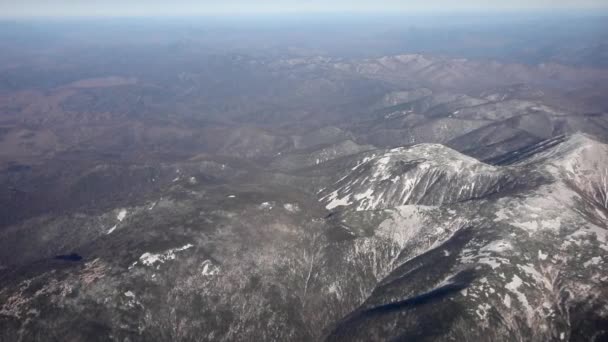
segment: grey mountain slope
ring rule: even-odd
[[[221,28],[201,31],[187,23],[189,34],[163,28],[155,34],[119,37],[115,26],[94,41],[78,34],[40,45],[40,41],[1,42],[0,94],[0,341],[221,341],[418,340],[494,341],[606,340],[606,234],[608,178],[605,145],[573,132],[593,133],[605,144],[608,130],[608,68],[553,64],[541,46],[508,62],[416,54],[378,57],[378,46],[401,40],[388,54],[408,48],[397,30],[369,36],[375,46],[362,54],[360,41],[342,41],[359,52],[343,54],[344,44],[334,44],[331,53],[299,33],[281,30],[279,41],[268,40],[271,29],[234,35]],[[475,34],[465,37],[476,51],[495,41],[473,39]],[[519,48],[530,46],[530,37],[521,37]],[[147,30],[137,25],[128,32]]]
[[[439,144],[422,144],[407,148],[397,148],[384,151],[370,152],[359,156],[355,165],[350,168],[346,167],[347,172],[331,185],[320,193],[321,200],[325,202],[328,210],[343,206],[351,206],[359,210],[385,209],[407,204],[440,205],[446,203],[454,203],[482,197],[523,186],[532,186],[543,180],[541,175],[530,172],[524,183],[513,170],[508,168],[500,168],[482,163]]]
[[[360,308],[342,320],[328,337],[329,340],[410,339],[435,341],[460,340],[508,341],[513,340],[567,340],[580,341],[606,338],[606,325],[608,313],[606,309],[606,252],[608,248],[608,211],[604,196],[608,148],[582,135],[576,135],[565,142],[520,163],[519,168],[531,167],[551,178],[550,182],[507,196],[479,199],[447,206],[448,215],[443,215],[433,207],[410,205],[397,207],[391,217],[379,225],[379,230],[388,241],[386,248],[392,251],[386,259],[392,266]]]
[[[283,170],[291,170],[308,167],[322,163],[334,159],[374,149],[375,147],[371,145],[360,145],[351,140],[345,140],[340,142],[323,146],[318,146],[294,153],[291,153],[284,156],[280,155],[271,163],[271,167]]]
[[[504,166],[486,164],[441,145],[427,144],[388,150],[374,150],[337,158],[293,172],[259,178],[256,173],[268,173],[235,163],[228,165],[199,157],[180,167],[180,176],[146,199],[98,214],[82,212],[34,218],[3,230],[0,278],[0,340],[40,340],[49,335],[68,341],[91,340],[296,340],[457,340],[480,341],[588,339],[606,336],[606,276],[607,220],[605,167],[608,163],[608,147],[580,134]],[[229,167],[229,184],[200,178],[201,169],[220,180]],[[18,230],[31,232],[29,241],[6,238]],[[54,259],[76,252],[83,260]],[[39,246],[31,255],[24,246]]]

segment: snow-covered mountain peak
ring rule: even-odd
[[[595,140],[586,134],[579,133],[572,136],[557,147],[555,152],[556,158],[553,162],[556,163],[562,163],[562,165],[571,171],[575,167],[595,168],[601,166],[608,167],[608,146]]]
[[[605,164],[608,160],[608,146],[596,140],[587,134],[577,133],[566,138],[562,138],[563,141],[556,145],[549,148],[543,148],[544,142],[537,144],[539,152],[517,162],[515,165],[519,165],[543,163],[549,165],[571,169],[575,166],[584,164],[589,165]]]
[[[469,199],[484,193],[497,190],[500,186],[498,179],[502,176],[498,168],[485,164],[439,144],[421,144],[409,148],[401,147],[374,154],[367,154],[362,158],[358,159],[356,165],[331,186],[321,192],[321,200],[326,203],[326,208],[331,210],[341,206],[351,206],[359,210],[368,210],[385,208],[408,204],[439,204]],[[441,191],[429,191],[434,188],[441,189]]]
[[[408,149],[395,149],[386,162],[379,163],[377,157],[368,161],[374,171],[380,164],[387,173],[398,158],[408,156],[421,162],[403,174],[398,182],[376,182],[365,193],[371,201],[360,200],[360,191],[373,182],[369,171],[342,179],[324,199],[330,207],[338,199],[341,205],[358,209],[387,209],[370,242],[356,242],[355,256],[362,249],[372,250],[373,262],[369,268],[382,280],[362,305],[335,328],[327,340],[362,341],[376,333],[390,322],[397,332],[390,331],[390,337],[401,338],[405,332],[417,329],[421,321],[412,321],[409,313],[415,312],[426,319],[431,311],[436,318],[451,310],[472,319],[471,327],[483,327],[481,334],[471,340],[483,340],[488,328],[504,324],[505,338],[488,338],[492,340],[529,340],[533,341],[566,340],[580,333],[579,322],[590,317],[604,322],[606,317],[608,228],[608,146],[581,133],[568,138],[543,142],[533,146],[511,166],[491,167],[433,145],[423,145]],[[346,210],[338,214],[346,226],[364,215],[358,212]],[[406,200],[405,204],[436,204],[436,206],[409,205],[390,208],[391,204]],[[459,336],[461,327],[449,326],[451,336]],[[411,196],[404,199],[392,195],[402,189]],[[463,184],[469,184],[472,192],[459,191]],[[456,162],[463,164],[457,168],[451,166]]]

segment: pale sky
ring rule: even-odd
[[[608,0],[497,0],[491,1],[469,0],[323,0],[0,0],[0,16],[8,17],[49,16],[167,16],[221,14],[246,14],[294,12],[298,13],[337,12],[432,12],[470,11],[541,10],[551,11],[570,9],[590,10],[597,9],[608,10]]]

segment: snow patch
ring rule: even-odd
[[[481,320],[486,320],[487,318],[488,313],[491,308],[491,306],[487,303],[483,303],[485,304],[480,304],[475,312]]]
[[[483,257],[483,258],[478,259],[477,263],[489,265],[493,270],[501,266],[501,264],[500,259],[496,258],[487,257]]]
[[[273,205],[269,202],[263,202],[257,207],[261,210],[271,210],[273,207]]]
[[[109,230],[105,233],[109,235],[110,234],[117,228],[117,225],[115,225],[109,229]]]
[[[181,247],[170,249],[164,252],[158,254],[146,252],[140,256],[139,260],[143,265],[150,266],[154,265],[156,263],[163,263],[168,260],[173,260],[177,257],[175,253],[186,250],[194,246],[191,244],[187,244]],[[133,267],[137,262],[132,265]]]
[[[481,252],[487,252],[502,253],[506,251],[512,250],[512,246],[509,242],[501,240],[499,241],[495,241],[491,243],[484,246],[480,251]]]
[[[505,294],[505,296],[503,300],[503,304],[508,308],[511,308],[511,299],[509,295],[510,294]]]
[[[496,218],[494,220],[495,222],[507,220],[509,217],[507,214],[506,210],[503,208],[500,209],[500,210],[495,213]]]
[[[301,211],[300,210],[299,205],[290,203],[285,203],[283,206],[285,210],[286,210],[293,213]]]
[[[528,221],[524,222],[513,222],[512,224],[527,231],[534,231],[538,230],[539,226],[537,221]]]
[[[127,305],[127,306],[132,307],[138,306],[143,307],[143,306],[136,298],[135,293],[129,290],[124,293],[124,296],[128,298]]]
[[[357,194],[354,195],[355,200],[360,201],[358,200],[367,199],[373,200],[372,194],[373,196],[374,191],[372,188],[368,188],[367,190],[361,193]]]
[[[505,285],[505,288],[515,295],[523,307],[527,316],[529,322],[533,316],[534,312],[533,308],[530,305],[524,293],[518,289],[523,285],[523,280],[516,275],[513,275],[511,282]]]
[[[335,283],[333,283],[329,286],[328,291],[329,293],[334,294],[337,298],[339,300],[343,299],[342,298],[342,291],[340,287],[340,286]]]
[[[326,205],[326,209],[331,210],[339,206],[346,206],[351,204],[353,203],[348,201],[348,196],[342,198],[338,198],[338,192],[339,191],[335,190],[328,197],[330,198],[328,198],[330,202]]]
[[[598,256],[594,257],[584,263],[583,266],[586,268],[592,265],[598,265],[602,260],[602,258]]]
[[[128,212],[126,209],[121,209],[116,217],[118,221],[122,222],[126,217]]]
[[[202,266],[202,270],[201,274],[204,276],[211,276],[215,275],[219,273],[219,267],[214,265],[210,260],[206,260],[200,265]]]

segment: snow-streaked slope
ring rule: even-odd
[[[355,166],[348,170],[333,184],[322,191],[320,197],[327,209],[332,210],[342,206],[350,206],[359,210],[366,210],[388,208],[408,204],[419,204],[436,205],[467,200],[497,192],[512,185],[512,178],[509,170],[485,164],[439,144],[422,144],[407,148],[399,148],[361,155],[357,159]]]
[[[533,173],[542,174],[545,181],[536,186],[455,203],[439,203],[434,208],[417,205],[400,206],[384,211],[389,215],[378,227],[374,236],[356,239],[344,252],[346,260],[354,260],[353,256],[372,255],[374,263],[368,265],[369,271],[380,276],[379,282],[362,305],[338,324],[329,336],[329,340],[365,341],[371,339],[427,340],[431,335],[433,340],[485,340],[500,341],[527,340],[531,341],[590,340],[607,336],[608,309],[608,209],[605,205],[605,170],[608,165],[608,147],[587,136],[577,134],[553,147],[532,155],[510,167],[491,167],[493,174],[508,170],[514,178],[524,178]],[[436,154],[436,159],[447,160],[443,155]]]

